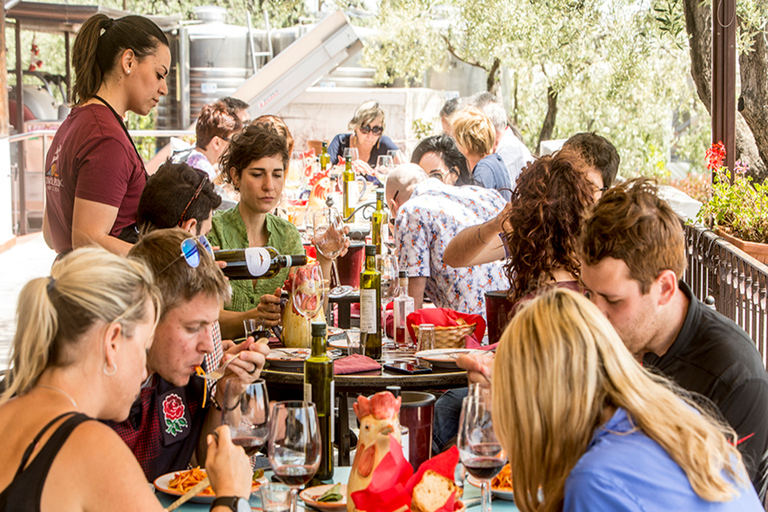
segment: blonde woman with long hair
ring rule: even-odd
[[[74,251],[55,264],[49,277],[33,279],[24,288],[19,296],[16,333],[12,344],[11,364],[0,400],[0,495],[0,511],[31,512],[104,510],[117,511],[162,511],[162,506],[149,488],[139,463],[126,445],[111,428],[93,419],[124,420],[147,375],[146,356],[160,311],[160,300],[150,272],[143,263],[117,256],[102,249],[87,248]],[[251,467],[242,449],[232,445],[228,428],[220,426],[218,442],[209,436],[207,466],[214,490],[221,496],[250,496]],[[229,506],[217,506],[215,512],[231,510]]]
[[[749,482],[738,451],[728,440],[736,436],[730,428],[718,423],[691,402],[674,393],[669,382],[644,370],[631,356],[607,320],[593,304],[581,295],[565,289],[553,289],[523,307],[504,332],[495,360],[492,385],[494,425],[511,462],[516,504],[523,512],[657,510],[743,512],[764,510]]]

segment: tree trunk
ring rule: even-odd
[[[545,140],[551,140],[556,122],[556,118],[558,109],[557,102],[558,96],[558,92],[553,89],[552,86],[548,86],[547,92],[548,106],[547,112],[541,129],[536,149],[536,155],[540,155],[541,142]]]
[[[501,63],[499,58],[495,58],[493,63],[491,69],[487,71],[487,84],[486,82],[487,91],[495,94],[498,96],[496,89],[497,82],[496,77],[498,73]]]
[[[768,51],[763,40],[759,36],[752,53],[740,56],[741,80],[742,93],[745,103],[744,112],[736,114],[736,158],[749,164],[751,175],[761,182],[768,174],[765,162],[768,162],[768,79]],[[711,48],[712,42],[712,13],[710,4],[696,0],[684,0],[684,9],[691,56],[691,73],[699,97],[710,114],[712,101],[711,90],[712,74]]]

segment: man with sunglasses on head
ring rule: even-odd
[[[109,422],[136,456],[149,481],[170,472],[187,468],[190,463],[200,464],[205,460],[207,435],[221,422],[220,412],[212,397],[213,387],[223,389],[224,381],[237,378],[245,384],[256,381],[270,349],[264,344],[258,344],[251,338],[239,345],[231,346],[224,355],[224,360],[238,358],[228,365],[224,377],[214,385],[199,377],[197,372],[213,370],[204,361],[205,356],[213,351],[212,330],[217,321],[220,308],[231,297],[229,284],[213,258],[210,246],[203,237],[191,237],[183,229],[164,229],[145,234],[130,252],[129,257],[140,259],[154,272],[156,285],[162,298],[162,308],[152,343],[147,352],[147,371],[149,375],[126,421],[119,423]]]
[[[443,250],[454,235],[466,225],[476,224],[494,218],[503,208],[505,203],[498,191],[471,186],[456,187],[445,184],[437,179],[428,177],[422,168],[415,164],[405,164],[396,168],[387,178],[385,193],[390,210],[395,221],[394,236],[398,254],[399,269],[409,271],[409,293],[414,299],[416,308],[420,309],[425,293],[437,307],[449,308],[460,312],[485,315],[485,291],[505,289],[509,286],[501,261],[470,268],[455,269],[443,264]]]

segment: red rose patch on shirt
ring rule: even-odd
[[[184,415],[185,407],[183,400],[176,393],[170,393],[165,398],[162,404],[162,408],[166,427],[165,433],[175,436],[183,431],[181,430],[190,427]]]

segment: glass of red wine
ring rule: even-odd
[[[274,403],[272,410],[268,439],[268,456],[275,475],[284,483],[292,488],[292,498],[291,511],[296,512],[298,495],[298,489],[313,478],[319,467],[321,455],[321,445],[319,425],[316,407],[312,402],[292,401]]]
[[[491,415],[491,394],[475,393],[463,399],[459,427],[457,445],[459,449],[461,461],[469,473],[481,482],[482,512],[491,512],[490,480],[498,474],[507,461],[506,455],[494,431]]]
[[[269,401],[265,380],[259,379],[249,385],[238,379],[234,378],[224,381],[223,394],[219,399],[222,407],[222,424],[230,426],[232,440],[235,445],[242,446],[249,457],[253,456],[263,448],[269,432]]]

